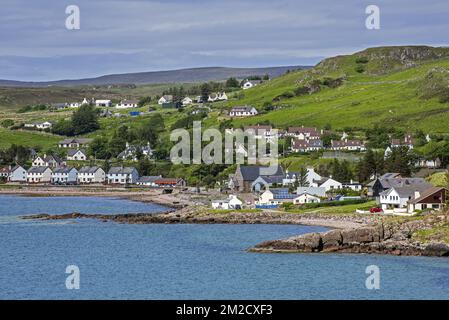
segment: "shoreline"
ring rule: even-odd
[[[174,194],[162,194],[162,190],[153,189],[140,191],[120,190],[114,189],[100,192],[89,190],[74,190],[64,188],[40,189],[31,188],[35,190],[20,190],[14,189],[4,192],[0,188],[0,194],[10,194],[24,196],[88,196],[125,198],[134,201],[159,204],[168,207],[167,211],[159,213],[107,214],[85,214],[76,212],[67,214],[40,214],[21,216],[22,219],[54,220],[87,218],[126,224],[281,224],[325,227],[332,230],[319,233],[310,233],[279,240],[269,240],[258,244],[247,250],[248,252],[265,253],[356,253],[402,255],[419,256],[449,256],[449,246],[445,243],[437,242],[423,243],[411,238],[414,232],[430,228],[438,222],[439,216],[434,216],[428,221],[420,220],[416,221],[410,220],[393,223],[387,217],[380,215],[344,215],[338,214],[292,213],[274,210],[264,210],[258,212],[233,211],[222,213],[214,213],[203,204],[193,201],[193,194],[180,193],[178,189]]]

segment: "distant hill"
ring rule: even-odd
[[[231,101],[230,105],[250,104],[258,108],[263,113],[255,117],[233,120],[236,126],[269,122],[281,128],[289,126],[317,126],[322,128],[330,125],[333,129],[348,130],[364,129],[376,125],[388,125],[408,131],[421,129],[428,133],[449,133],[449,48],[422,46],[395,46],[372,48],[349,55],[332,57],[324,60],[311,69],[292,72],[245,91],[243,97],[237,101]],[[274,111],[263,110],[268,103],[274,106]]]
[[[27,82],[7,80],[0,80],[0,86],[17,87],[36,87],[59,86],[103,85],[132,84],[140,85],[145,84],[180,83],[200,82],[209,81],[215,81],[224,80],[230,77],[234,77],[240,79],[247,77],[259,75],[260,76],[267,74],[272,78],[277,77],[283,74],[288,70],[292,71],[295,70],[309,68],[304,66],[282,66],[278,67],[248,68],[210,67],[148,72],[118,74],[106,75],[94,78],[90,78],[73,80],[63,80],[43,82]]]

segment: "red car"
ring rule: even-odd
[[[370,213],[378,213],[383,211],[381,208],[377,207],[373,207],[371,208],[370,209]]]

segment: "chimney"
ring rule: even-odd
[[[415,189],[414,195],[414,199],[416,199],[420,197],[420,192],[416,190]]]

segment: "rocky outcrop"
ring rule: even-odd
[[[276,252],[301,252],[305,253],[320,252],[364,253],[390,254],[394,255],[435,256],[449,256],[449,246],[442,243],[437,243],[423,244],[412,240],[411,236],[414,229],[412,224],[386,225],[368,226],[354,229],[334,230],[322,233],[312,233],[281,240],[267,241],[259,244],[248,250],[252,252],[261,252],[265,253]],[[417,223],[414,227],[418,227]]]

